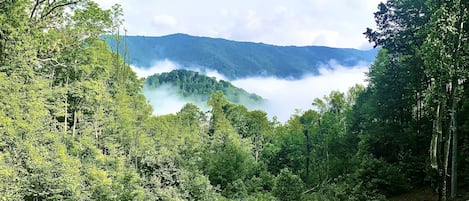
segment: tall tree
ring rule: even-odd
[[[458,135],[457,137],[458,125],[456,115],[460,109],[460,101],[464,90],[463,86],[467,77],[467,70],[465,65],[467,48],[467,30],[465,26],[467,19],[467,1],[422,1],[390,0],[379,5],[379,11],[374,14],[378,27],[376,31],[368,29],[365,35],[378,46],[381,46],[387,50],[387,59],[377,59],[386,62],[381,64],[375,62],[376,67],[371,69],[370,74],[371,82],[369,91],[371,96],[384,92],[389,94],[382,94],[375,98],[369,98],[371,104],[385,109],[379,112],[384,115],[391,114],[387,117],[382,115],[378,120],[386,120],[382,123],[397,122],[396,126],[386,129],[406,133],[408,142],[426,142],[424,143],[413,143],[412,152],[405,151],[402,155],[415,156],[422,155],[422,144],[431,143],[430,149],[431,153],[430,165],[437,169],[439,177],[439,192],[441,201],[447,199],[448,174],[452,176],[452,196],[456,195],[457,161],[458,151],[457,147]],[[393,86],[397,86],[396,90],[382,90]],[[385,79],[391,80],[398,83],[394,85]],[[415,150],[414,146],[421,147]],[[448,168],[452,169],[451,174]]]
[[[460,102],[462,98],[462,86],[469,75],[467,64],[467,59],[469,32],[465,29],[468,19],[469,14],[467,9],[469,5],[466,1],[453,1],[449,2],[431,1],[429,3],[432,13],[430,22],[428,26],[429,33],[422,47],[422,54],[424,57],[426,65],[430,67],[426,71],[427,76],[431,78],[431,83],[428,92],[430,95],[429,103],[432,107],[434,123],[431,152],[432,166],[437,169],[441,180],[440,193],[441,200],[447,200],[448,175],[451,175],[451,196],[453,199],[456,195],[457,179],[457,141],[458,143],[456,115],[460,109]],[[452,169],[451,173],[449,170],[450,166]]]

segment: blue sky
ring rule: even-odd
[[[104,8],[108,8],[116,3],[121,4],[124,10],[125,27],[130,35],[160,36],[175,33],[185,33],[198,36],[214,37],[240,41],[260,42],[278,45],[321,45],[335,47],[345,47],[363,49],[369,49],[370,46],[362,33],[365,31],[366,27],[374,27],[373,12],[377,11],[377,6],[380,0],[250,0],[162,0],[100,0],[96,1]]]

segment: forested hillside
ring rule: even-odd
[[[414,188],[420,186],[430,186],[438,190],[439,200],[444,200],[448,197],[456,197],[458,187],[468,186],[468,131],[468,83],[469,23],[468,1],[412,1],[395,0],[379,5],[379,9],[375,14],[378,30],[368,29],[365,33],[368,39],[376,45],[383,47],[369,73],[370,84],[365,93],[357,99],[356,119],[357,133],[367,145],[363,147],[370,156],[399,171],[408,180],[400,187]]]
[[[379,5],[375,17],[378,26],[376,30],[368,29],[365,34],[375,44],[382,47],[374,63],[370,66],[368,87],[356,85],[346,93],[335,91],[324,97],[312,100],[312,109],[295,113],[286,123],[269,120],[265,112],[258,110],[250,111],[243,106],[230,103],[222,92],[212,93],[207,103],[212,109],[207,113],[188,103],[176,115],[152,116],[152,109],[142,94],[143,80],[138,79],[125,60],[116,52],[112,52],[101,36],[105,34],[116,37],[116,47],[120,47],[118,30],[122,24],[122,12],[118,5],[109,10],[103,10],[90,0],[18,1],[0,1],[0,200],[110,200],[264,200],[268,201],[313,200],[399,200],[397,196],[409,192],[424,198],[412,200],[468,200],[469,162],[469,84],[468,80],[469,34],[469,3],[464,1],[404,0],[389,0]]]
[[[195,101],[196,102],[207,102],[209,99],[211,94],[220,91],[225,95],[228,101],[238,104],[249,106],[259,106],[264,103],[264,99],[258,95],[249,93],[242,89],[233,86],[229,81],[219,80],[213,77],[209,77],[190,70],[174,70],[170,72],[152,75],[146,78],[145,87],[150,94],[152,90],[158,89],[159,87],[170,86],[180,97]]]
[[[181,65],[181,67],[189,69],[196,68],[215,70],[231,80],[236,79],[257,76],[274,76],[279,78],[298,79],[309,74],[318,74],[321,65],[326,65],[332,61],[344,66],[353,66],[365,63],[371,63],[374,59],[377,53],[376,49],[365,51],[343,48],[334,48],[318,46],[307,46],[303,47],[291,46],[277,46],[259,43],[228,41],[230,40],[202,37],[197,37],[184,34],[175,34],[161,37],[135,36],[126,36],[121,39],[126,42],[127,51],[130,56],[130,64],[143,68],[149,68],[157,61],[168,59]],[[112,47],[115,48],[114,38],[105,37]],[[122,44],[120,48],[123,54],[123,46]]]

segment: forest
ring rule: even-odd
[[[365,35],[380,51],[368,73],[368,86],[355,85],[346,93],[335,91],[324,97],[312,100],[311,110],[296,112],[285,124],[268,118],[266,113],[229,102],[222,92],[212,93],[207,103],[212,109],[208,112],[202,111],[194,105],[187,104],[176,114],[153,116],[152,109],[142,93],[145,80],[138,78],[128,65],[129,55],[118,50],[113,51],[100,36],[111,35],[116,38],[116,47],[120,47],[123,22],[122,9],[117,5],[107,11],[91,0],[0,0],[0,200],[114,200],[279,200],[392,200],[401,195],[429,188],[428,200],[468,200],[469,183],[469,68],[469,23],[468,0],[390,0],[379,4],[374,14],[377,25],[376,29],[367,29]]]
[[[233,80],[258,76],[273,76],[285,79],[300,79],[306,74],[312,74],[317,75],[321,66],[330,63],[332,59],[337,64],[345,66],[356,66],[363,62],[370,63],[373,61],[379,49],[361,50],[346,48],[336,48],[320,46],[279,46],[261,43],[232,41],[218,38],[200,37],[183,34],[172,34],[158,37],[148,36],[131,36],[127,35],[121,36],[121,40],[126,42],[120,45],[120,52],[122,55],[125,48],[130,56],[129,64],[143,68],[151,68],[158,60],[169,60],[178,63],[182,68],[191,69],[198,68],[210,70],[214,70],[224,75],[228,80]],[[109,43],[113,50],[116,50],[116,45],[115,38],[104,36],[102,37]]]
[[[233,85],[228,81],[222,80],[218,80],[214,77],[210,77],[191,70],[178,69],[173,71],[156,74],[146,77],[144,88],[150,92],[162,87],[169,87],[174,92],[182,98],[188,99],[193,103],[204,103],[208,101],[212,93],[220,91],[225,95],[228,101],[234,103],[252,107],[256,106],[260,107],[265,101],[263,98],[256,94],[246,92],[246,91]]]

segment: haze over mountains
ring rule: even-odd
[[[269,77],[273,76],[278,78],[291,79],[299,79],[310,74],[315,75],[319,75],[319,69],[332,62],[339,65],[351,67],[365,63],[371,63],[374,59],[378,49],[366,50],[361,50],[345,48],[334,48],[319,46],[306,46],[302,47],[294,46],[277,46],[260,43],[244,42],[239,42],[216,38],[200,37],[192,36],[184,34],[175,34],[159,37],[137,36],[123,36],[120,50],[122,51],[125,43],[130,57],[130,63],[135,66],[148,69],[154,65],[156,61],[167,60],[175,62],[185,69],[215,70],[231,80],[256,76]],[[111,39],[110,44],[115,48],[115,43]]]
[[[361,50],[345,48],[336,48],[317,46],[307,46],[303,47],[291,46],[277,46],[260,43],[244,42],[239,42],[222,39],[192,36],[184,34],[175,34],[161,37],[133,36],[122,36],[119,52],[128,54],[130,64],[140,77],[146,77],[180,69],[184,69],[199,72],[199,76],[207,76],[203,81],[211,77],[233,83],[231,87],[237,87],[250,93],[254,93],[265,99],[262,105],[249,108],[267,110],[270,117],[277,116],[280,121],[284,122],[298,109],[305,110],[311,108],[311,103],[314,98],[322,97],[333,90],[345,91],[350,87],[356,84],[365,84],[365,73],[368,69],[369,64],[373,61],[378,50]],[[166,79],[163,85],[151,86],[146,82],[144,93],[154,107],[154,113],[159,115],[178,112],[186,102],[192,102],[203,108],[207,107],[200,101],[193,101],[207,98],[207,94],[197,93],[204,89],[197,90],[190,94],[181,95],[180,84],[200,86],[195,80],[187,79],[182,76],[171,76],[170,79]],[[203,87],[225,91],[229,91],[232,89],[220,89],[214,81],[212,85]],[[252,102],[242,98],[237,102],[246,106],[253,106]],[[112,48],[116,49],[116,41],[110,37],[106,37]],[[238,99],[231,94],[231,99]],[[178,74],[174,72],[169,75]]]

